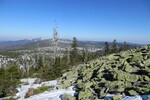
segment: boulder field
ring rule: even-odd
[[[77,66],[72,69],[72,71],[66,73],[60,78],[59,83],[59,88],[66,88],[70,86],[75,86],[75,90],[79,93],[78,98],[78,100],[92,100],[99,99],[104,97],[108,94],[114,94],[119,96],[113,98],[114,100],[118,100],[118,98],[121,98],[120,95],[122,96],[141,95],[146,94],[150,94],[150,46],[142,46],[144,47],[129,50],[127,51],[123,51],[119,53],[109,54],[111,55],[101,57],[95,60],[89,62],[85,64]]]

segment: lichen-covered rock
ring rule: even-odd
[[[76,98],[75,97],[70,95],[64,94],[63,96],[62,94],[61,100],[76,100]]]
[[[134,70],[132,66],[127,62],[125,60],[124,65],[124,69],[123,70],[127,72],[132,72]]]
[[[122,96],[118,95],[119,96],[115,95],[117,96],[113,96],[113,100],[121,100]]]
[[[81,89],[85,88],[84,82],[82,80],[78,80],[76,85],[79,89],[83,88]]]
[[[90,88],[88,88],[84,91],[81,91],[79,94],[79,100],[95,100],[96,98],[95,92]]]
[[[146,87],[136,87],[136,90],[141,94],[146,94],[150,93],[150,89]]]
[[[66,83],[62,84],[58,87],[61,89],[66,88],[70,86],[70,84]]]
[[[138,93],[134,90],[130,90],[128,91],[129,95],[138,95]]]
[[[126,81],[134,82],[138,81],[139,77],[139,75],[129,74],[127,75],[126,76]]]
[[[65,88],[74,85],[75,87],[76,85],[79,90],[79,100],[94,100],[94,98],[101,98],[107,95],[108,94],[112,94],[130,95],[145,94],[149,94],[150,92],[150,46],[145,46],[143,47],[134,49],[126,51],[122,51],[122,52],[101,57],[101,58],[91,61],[89,63],[81,65],[74,67],[72,71],[67,73],[63,75],[59,82],[61,88]]]
[[[143,62],[145,67],[146,67],[150,66],[150,59],[147,59],[147,60]]]
[[[144,78],[146,81],[150,81],[150,78],[148,76],[144,76]]]
[[[149,96],[148,94],[147,99],[150,99],[150,95]]]

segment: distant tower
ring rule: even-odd
[[[58,43],[58,34],[57,27],[58,29],[57,24],[55,20],[55,27],[53,29],[53,41],[54,47],[53,45],[54,54],[54,58],[58,57],[57,56]]]

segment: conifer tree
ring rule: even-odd
[[[31,66],[29,69],[29,75],[33,75],[35,72],[36,71],[34,66]]]
[[[110,47],[108,42],[106,40],[104,50],[104,54],[106,55],[110,53]]]
[[[117,43],[116,38],[113,42],[113,44],[111,50],[112,53],[117,53],[118,51]]]
[[[55,68],[55,72],[54,70],[55,73],[55,76],[56,78],[61,76],[62,72],[62,68],[60,60],[60,57],[57,57],[55,61],[55,63],[53,67]]]
[[[68,68],[66,69],[68,69],[70,61],[69,56],[69,52],[67,48],[66,49],[64,53],[64,56],[62,57],[60,61],[61,61],[61,65],[63,68],[64,69]]]
[[[123,51],[123,45],[120,45],[119,50],[119,51]]]
[[[88,55],[87,50],[83,50],[82,53],[82,60],[83,62],[87,62],[87,53]]]
[[[124,41],[123,47],[123,51],[128,50],[130,49],[129,45],[125,42],[127,41]]]
[[[73,41],[71,46],[70,57],[70,62],[72,66],[73,64],[74,66],[75,62],[77,62],[78,56],[78,52],[77,48],[78,44],[77,39],[76,37],[73,37]]]
[[[39,70],[41,66],[42,68],[44,65],[43,61],[43,57],[41,55],[38,60],[37,67]]]

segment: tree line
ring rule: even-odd
[[[66,52],[63,57],[61,57],[57,56],[56,58],[52,58],[46,59],[49,61],[48,64],[44,64],[45,61],[44,61],[42,57],[39,57],[37,66],[36,68],[32,67],[29,70],[29,75],[37,77],[42,79],[42,81],[52,80],[58,78],[59,76],[60,78],[62,74],[70,70],[71,68],[72,70],[72,66],[73,66],[87,62],[100,56],[97,52],[89,52],[86,50],[79,51],[77,47],[78,47],[78,41],[76,37],[74,37],[71,45],[71,49],[70,51],[66,51]]]
[[[49,60],[49,64],[45,65],[44,66],[44,62],[41,57],[38,62],[38,66],[34,69],[35,68],[31,67],[30,72],[29,74],[32,75],[36,73],[37,77],[41,78],[43,81],[55,79],[59,77],[65,72],[70,70],[71,68],[72,70],[72,66],[76,66],[76,65],[85,63],[89,61],[97,58],[103,56],[113,53],[117,53],[121,51],[129,50],[130,48],[130,46],[125,42],[120,46],[118,46],[118,44],[116,40],[113,41],[112,46],[110,46],[109,42],[105,42],[104,50],[103,51],[105,52],[98,52],[100,51],[94,52],[89,52],[89,51],[85,49],[81,51],[82,50],[78,50],[78,41],[76,37],[73,37],[73,40],[71,45],[71,49],[70,51],[66,51],[66,54],[62,57],[58,57],[58,56],[54,59],[55,58],[50,58]]]
[[[72,69],[72,66],[76,66],[76,65],[85,63],[91,60],[98,58],[98,57],[107,55],[112,53],[116,53],[122,51],[128,50],[130,49],[129,45],[125,42],[120,46],[118,46],[118,44],[116,40],[113,41],[111,47],[109,43],[109,42],[106,41],[103,49],[104,52],[100,52],[98,51],[94,52],[90,52],[86,49],[80,50],[78,50],[78,41],[76,37],[73,37],[73,38],[70,51],[66,50],[63,57],[56,56],[56,58],[47,58],[47,59],[42,56],[36,57],[35,56],[36,62],[36,67],[32,66],[30,67],[28,71],[26,70],[21,72],[24,72],[22,77],[37,77],[41,79],[43,81],[51,80],[56,79],[59,77],[65,72],[70,71],[68,70]]]
[[[104,50],[104,54],[102,55],[107,55],[113,53],[117,53],[121,51],[125,51],[130,49],[130,47],[126,42],[125,40],[124,43],[119,47],[117,43],[116,39],[112,42],[112,46],[110,46],[109,42],[106,41],[105,43]]]

